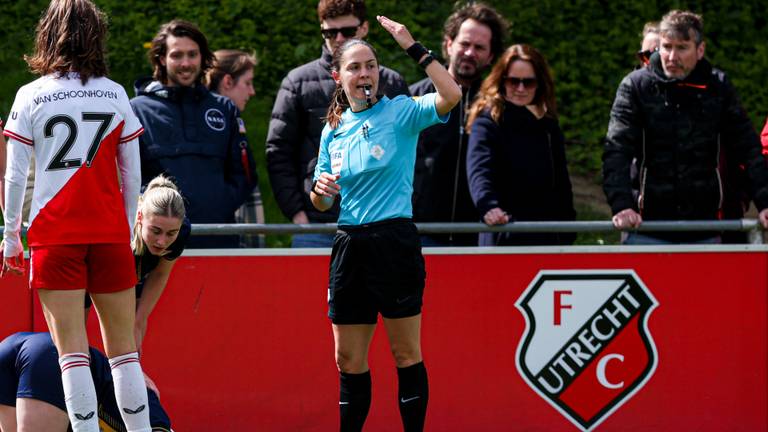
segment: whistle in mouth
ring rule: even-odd
[[[369,109],[372,105],[371,90],[371,86],[369,85],[364,85],[364,91],[366,98],[366,104]]]

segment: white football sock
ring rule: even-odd
[[[134,352],[109,359],[114,383],[116,400],[123,420],[129,432],[151,432],[147,389],[139,361],[138,352]]]
[[[93,379],[91,373],[89,355],[84,353],[70,353],[60,357],[59,362],[62,373],[62,381],[68,415],[74,432],[99,432],[97,405],[97,399]]]

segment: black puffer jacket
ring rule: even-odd
[[[324,126],[326,113],[336,86],[331,74],[331,54],[323,44],[322,56],[318,59],[291,70],[282,82],[273,107],[266,145],[267,167],[272,188],[278,205],[285,216],[290,219],[300,211],[305,211],[310,222],[327,223],[336,222],[339,212],[339,204],[338,199],[332,208],[323,213],[315,209],[309,198],[319,147],[320,136]],[[407,86],[401,75],[392,70],[382,66],[380,70],[379,93],[392,98],[401,94],[409,95]]]
[[[468,110],[476,95],[482,80],[478,80],[468,89],[463,89],[462,101],[452,109],[448,122],[434,125],[422,131],[418,143],[414,177],[414,187],[413,204],[414,220],[418,222],[476,222],[480,220],[480,215],[476,210],[470,194],[467,178],[466,165],[468,134],[463,131],[463,124]],[[454,246],[476,246],[478,241],[478,234],[434,234],[430,236],[440,244]],[[421,96],[435,91],[435,87],[428,77],[410,86],[411,93],[415,96]]]
[[[658,54],[653,55],[650,68],[642,68],[631,73],[621,82],[613,105],[603,157],[604,191],[614,214],[626,208],[632,208],[640,212],[645,220],[715,220],[722,205],[722,183],[717,169],[720,151],[726,151],[729,159],[745,166],[750,182],[750,194],[759,209],[768,208],[768,168],[761,152],[759,140],[748,117],[740,105],[735,90],[723,72],[714,68],[703,58],[685,80],[669,79],[665,77]],[[640,174],[640,195],[637,200],[633,199],[630,177],[630,165],[633,157],[637,157]]]

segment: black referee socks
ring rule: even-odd
[[[340,397],[339,401],[340,415],[340,432],[357,432],[361,431],[369,411],[371,400],[371,375],[369,370],[367,372],[359,374],[353,374],[340,372]]]
[[[399,408],[405,432],[419,432],[423,431],[425,421],[428,398],[428,383],[426,369],[422,360],[422,362],[403,368],[397,368],[399,389],[398,394]]]
[[[405,432],[421,432],[424,428],[428,398],[428,383],[426,370],[423,361],[411,366],[397,369],[399,389],[398,394],[399,409]],[[371,375],[368,371],[361,374],[353,374],[340,372],[340,397],[339,401],[340,415],[340,432],[361,432],[369,411],[371,402]]]

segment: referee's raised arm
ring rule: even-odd
[[[384,16],[376,16],[379,22],[393,37],[406,52],[425,69],[425,71],[433,83],[437,93],[435,104],[438,114],[442,116],[450,112],[453,107],[459,102],[462,96],[461,90],[459,86],[444,67],[438,62],[436,62],[431,52],[418,42],[415,41],[405,26]]]

